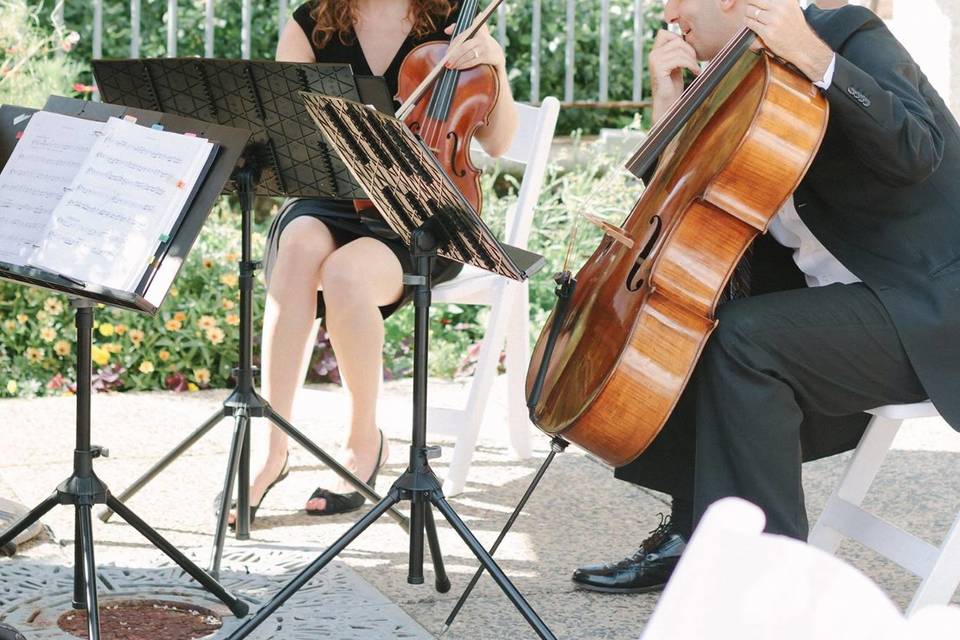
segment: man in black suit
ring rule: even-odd
[[[672,495],[672,516],[656,528],[635,554],[617,563],[581,567],[572,576],[577,587],[608,592],[642,592],[663,588],[695,525],[709,504],[725,496],[738,496],[759,505],[767,516],[767,531],[806,540],[808,528],[801,481],[801,462],[855,447],[867,422],[865,410],[888,404],[932,400],[948,423],[960,427],[960,128],[916,64],[876,16],[863,7],[800,10],[797,0],[668,0],[665,17],[681,28],[683,36],[661,31],[650,56],[655,119],[662,117],[681,94],[683,69],[699,74],[698,60],[709,60],[745,25],[756,32],[770,51],[794,65],[823,91],[830,104],[830,119],[825,139],[805,179],[753,248],[751,295],[719,306],[718,326],[699,361],[693,377],[662,433],[639,459],[617,470],[616,477]]]

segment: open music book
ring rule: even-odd
[[[36,268],[53,273],[78,284],[91,284],[134,292],[160,248],[174,232],[212,161],[217,145],[200,138],[141,126],[127,120],[112,118],[103,123],[39,110],[33,115],[0,175],[0,262]]]

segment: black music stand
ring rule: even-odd
[[[317,131],[296,92],[306,90],[367,101],[384,107],[383,80],[353,76],[349,65],[185,58],[181,59],[94,60],[93,69],[101,95],[105,101],[191,117],[251,130],[251,139],[243,154],[243,164],[233,176],[230,188],[238,192],[242,213],[242,254],[240,264],[240,360],[235,372],[236,386],[219,410],[118,496],[121,502],[132,496],[226,417],[234,417],[234,430],[210,564],[211,574],[218,575],[227,529],[227,521],[235,477],[238,483],[236,538],[249,539],[250,419],[261,416],[268,419],[371,501],[380,501],[378,494],[271,408],[256,391],[253,362],[252,295],[254,275],[262,263],[252,260],[251,237],[252,206],[254,195],[342,198],[366,198],[362,189],[353,179],[345,165]],[[389,514],[407,531],[408,519],[394,508]],[[105,522],[113,513],[108,510],[99,516]],[[357,79],[365,90],[362,96],[358,90]]]
[[[158,124],[170,131],[195,133],[219,144],[219,151],[192,199],[187,212],[158,253],[133,293],[74,281],[65,274],[61,275],[34,268],[0,263],[0,278],[61,292],[71,296],[71,306],[75,309],[77,333],[77,403],[76,442],[72,475],[57,487],[54,493],[17,521],[0,538],[0,546],[4,546],[57,505],[73,505],[75,509],[75,557],[73,607],[88,612],[88,638],[100,640],[96,568],[91,513],[94,504],[106,504],[241,618],[248,613],[248,605],[231,594],[110,493],[107,487],[93,472],[93,459],[107,455],[107,449],[91,444],[92,338],[94,307],[96,302],[152,314],[157,310],[195,240],[212,205],[233,168],[248,137],[246,131],[153,112],[55,97],[51,97],[44,110],[91,120],[104,121],[111,117],[135,116],[139,124],[146,126]],[[0,166],[5,165],[30,115],[37,110],[4,105],[0,110]]]
[[[416,262],[417,273],[404,275],[404,282],[414,286],[415,337],[412,435],[408,467],[378,504],[230,636],[228,640],[244,639],[377,519],[401,500],[411,501],[411,520],[408,583],[423,584],[424,527],[433,524],[431,504],[443,515],[541,639],[556,638],[474,536],[444,497],[441,483],[429,466],[429,459],[439,457],[441,448],[426,445],[427,375],[431,267],[438,255],[473,265],[521,281],[543,266],[543,257],[499,243],[443,171],[431,152],[402,122],[356,103],[301,91],[312,118],[339,153],[391,227],[409,244]]]

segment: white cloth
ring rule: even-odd
[[[832,84],[832,80],[835,73],[836,65],[836,54],[834,54],[822,80],[813,82],[815,85],[825,91],[829,89]]]
[[[793,259],[805,277],[808,287],[823,286],[836,283],[850,284],[862,281],[852,273],[820,243],[799,217],[792,195],[771,221],[767,231],[782,246],[793,249]]]

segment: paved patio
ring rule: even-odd
[[[558,457],[497,556],[503,568],[559,638],[636,639],[657,602],[657,595],[610,596],[574,591],[568,577],[577,564],[619,558],[633,551],[667,507],[662,496],[614,481],[608,468],[573,448]],[[400,528],[384,517],[347,549],[336,562],[259,629],[255,638],[434,638],[475,567],[471,554],[446,524],[440,524],[441,544],[453,587],[449,594],[437,594],[428,561],[425,585],[407,585],[407,538]],[[328,519],[307,517],[300,509],[314,487],[330,477],[308,453],[297,447],[291,453],[292,474],[270,494],[259,513],[251,541],[228,540],[222,581],[253,603],[262,602],[351,525],[358,513]],[[884,516],[934,541],[943,536],[960,504],[960,437],[939,420],[922,420],[906,426],[868,502]],[[117,493],[220,406],[224,391],[189,394],[156,393],[95,396],[93,441],[110,449],[111,458],[96,460],[96,472]],[[220,487],[231,428],[227,420],[129,502],[137,513],[204,566],[208,560],[212,526],[211,502]],[[69,474],[74,440],[74,406],[71,398],[0,401],[5,446],[0,468],[0,494],[33,506]],[[45,520],[53,535],[24,547],[15,559],[0,559],[0,617],[21,627],[30,639],[67,637],[51,626],[56,614],[70,605],[73,511],[59,506]],[[497,419],[504,409],[494,402],[464,493],[450,501],[484,544],[490,545],[547,451],[547,438],[534,434],[536,459],[511,460]],[[128,525],[94,521],[102,597],[124,594],[146,597],[173,595],[210,606],[212,599],[176,571]],[[491,581],[485,578],[445,638],[471,639],[536,637]],[[321,446],[333,451],[345,412],[338,388],[324,385],[306,390],[298,402],[295,423]],[[387,383],[379,415],[392,447],[391,462],[377,484],[382,493],[403,469],[409,437],[409,381]],[[847,543],[840,553],[881,585],[900,606],[907,604],[917,579],[866,550]],[[816,517],[840,473],[846,455],[808,465],[804,474],[811,520]],[[437,382],[431,385],[432,402],[453,404],[462,392],[461,384]],[[216,638],[224,638],[237,622],[228,617]],[[445,473],[449,448],[435,469]]]

